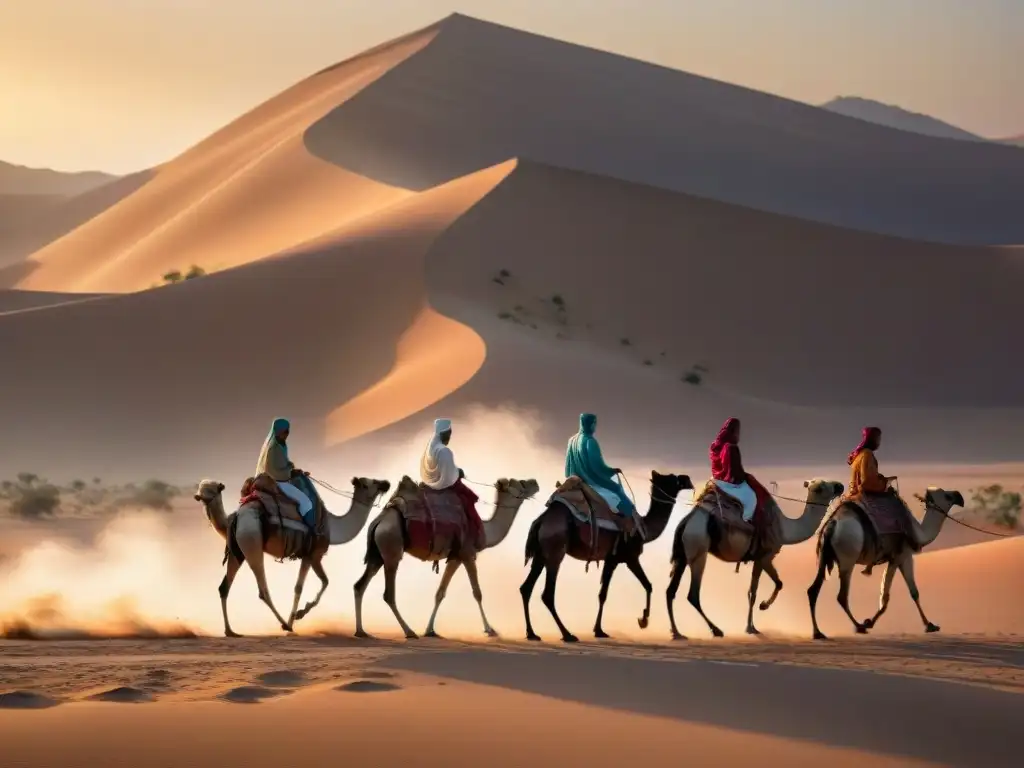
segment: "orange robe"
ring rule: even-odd
[[[865,493],[885,493],[888,489],[888,480],[878,472],[878,464],[873,452],[869,449],[862,449],[857,455],[851,466],[851,478],[848,493],[848,497],[857,497]]]

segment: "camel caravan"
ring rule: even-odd
[[[773,562],[783,548],[816,538],[817,572],[807,591],[814,639],[827,639],[817,626],[816,602],[827,575],[838,567],[838,602],[861,635],[874,627],[887,608],[895,572],[901,572],[927,632],[940,630],[925,615],[914,576],[913,556],[935,540],[954,506],[964,506],[962,494],[933,487],[916,497],[925,504],[925,517],[919,523],[893,486],[896,478],[880,475],[875,454],[881,444],[881,430],[869,426],[847,460],[852,472],[849,486],[822,478],[805,481],[806,496],[800,518],[783,515],[774,495],[742,467],[739,419],[728,419],[709,448],[712,479],[697,490],[688,475],[650,473],[650,506],[642,515],[621,484],[622,472],[606,463],[596,437],[597,417],[582,413],[578,432],[568,441],[564,475],[529,528],[525,545],[526,578],[520,587],[527,640],[540,641],[531,621],[530,600],[542,573],[546,576],[541,598],[566,643],[578,640],[558,615],[555,598],[559,571],[565,558],[602,564],[594,638],[608,638],[601,623],[612,578],[618,565],[626,565],[647,595],[637,624],[644,630],[649,624],[653,588],[640,562],[644,547],[664,534],[681,491],[694,491],[690,509],[673,531],[666,603],[673,640],[686,640],[677,628],[674,604],[685,571],[691,571],[687,599],[716,638],[724,635],[705,613],[699,596],[708,556],[736,566],[751,563],[746,633],[759,634],[753,620],[760,577],[766,573],[775,587],[758,608],[764,612],[775,602],[784,584]],[[235,577],[245,562],[253,572],[260,597],[287,633],[321,601],[329,582],[321,561],[330,547],[353,541],[392,486],[387,480],[353,477],[350,492],[333,488],[295,466],[288,454],[289,421],[276,418],[264,442],[254,475],[243,482],[236,511],[226,513],[223,482],[201,480],[194,497],[225,544],[223,560],[226,570],[219,589],[226,637],[239,637],[230,624],[226,600]],[[356,637],[367,637],[362,618],[363,597],[373,578],[383,569],[385,601],[407,639],[418,637],[397,608],[396,575],[404,554],[432,564],[435,572],[446,561],[424,636],[436,638],[435,622],[453,576],[464,567],[486,636],[498,636],[485,614],[476,556],[504,541],[523,504],[540,493],[537,481],[502,478],[493,483],[493,515],[484,521],[476,510],[479,499],[454,459],[451,420],[438,419],[420,462],[419,482],[405,475],[366,530],[365,570],[354,586]],[[885,564],[879,608],[874,616],[858,623],[847,604],[853,567],[862,564],[864,575]],[[291,609],[286,620],[272,602],[264,570],[264,555],[300,562]],[[349,511],[339,516],[327,510],[316,483],[350,499]],[[311,568],[321,582],[316,596],[299,609],[304,583]]]

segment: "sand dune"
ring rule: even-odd
[[[986,139],[928,115],[907,111],[897,106],[859,97],[838,97],[820,106],[835,113],[902,130],[935,137],[966,141],[986,141]]]
[[[0,195],[56,195],[68,197],[81,194],[114,181],[118,177],[108,174],[94,171],[80,172],[64,172],[43,168],[32,168],[0,161]]]
[[[1018,202],[1024,195],[1024,156],[995,143],[955,143],[880,126],[774,96],[456,15],[443,20],[433,41],[310,129],[307,139],[311,151],[353,171],[392,185],[423,189],[515,156],[795,216],[911,238],[960,243],[1024,243]]]
[[[59,241],[33,255],[30,273],[17,283],[17,287],[40,290],[92,292],[117,292],[142,290],[160,282],[164,273],[196,264],[211,272],[264,258],[328,232],[366,212],[407,195],[407,191],[365,179],[310,155],[303,147],[303,132],[317,119],[431,40],[435,31],[429,29],[310,77],[236,120],[169,163],[164,164],[145,187]]]

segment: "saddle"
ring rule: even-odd
[[[882,541],[887,537],[898,537],[902,546],[909,546],[914,552],[921,551],[913,534],[911,519],[912,512],[900,496],[892,491],[884,493],[861,493],[855,496],[842,496],[834,500],[830,505],[819,531],[819,541],[827,525],[844,504],[853,508],[864,525],[870,539],[869,545],[875,550],[871,563],[861,572],[869,576],[874,566],[881,562]]]
[[[642,526],[642,520],[637,516],[628,517],[620,514],[611,508],[605,499],[580,478],[574,475],[561,482],[548,500],[547,505],[557,502],[566,507],[572,514],[578,527],[589,527],[590,551],[596,551],[600,529],[619,534],[624,538],[637,534],[646,539]]]
[[[314,505],[314,523],[312,532],[300,513],[297,503],[280,491],[276,482],[268,474],[262,474],[247,478],[242,484],[240,506],[257,501],[261,508],[261,519],[265,539],[269,534],[269,528],[273,526],[281,529],[281,535],[284,539],[284,559],[295,559],[306,556],[320,540],[327,537],[326,524],[326,510],[318,494],[314,494],[311,500]]]
[[[781,511],[773,501],[768,508],[760,507],[756,510],[752,521],[744,521],[743,516],[743,505],[741,501],[718,486],[713,480],[709,480],[705,485],[694,497],[694,507],[701,506],[723,528],[741,532],[751,537],[751,543],[749,549],[740,562],[750,562],[769,552],[777,551],[782,545]]]
[[[467,543],[478,544],[472,540],[468,515],[458,491],[453,489],[435,490],[404,476],[386,506],[398,510],[403,518],[407,541],[407,552],[417,558],[433,562],[436,572],[440,559],[455,557]]]

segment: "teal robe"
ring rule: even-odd
[[[580,430],[568,442],[565,465],[565,477],[577,476],[594,489],[601,488],[616,494],[619,498],[618,513],[631,517],[635,511],[635,506],[617,479],[614,470],[605,463],[600,447],[594,435],[596,427],[596,415],[585,413],[580,416]]]

